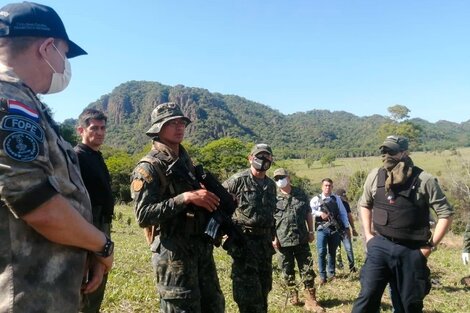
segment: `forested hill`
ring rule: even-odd
[[[156,82],[142,81],[131,81],[122,84],[89,106],[103,110],[108,116],[108,128],[107,143],[112,146],[125,149],[130,152],[139,151],[150,141],[145,134],[150,125],[150,116],[155,104],[171,101],[178,103],[184,112],[194,122],[189,125],[187,139],[194,144],[206,144],[212,140],[227,136],[238,138],[245,141],[269,143],[285,157],[303,157],[316,150],[327,148],[332,149],[345,156],[364,155],[376,152],[381,139],[376,135],[382,124],[391,122],[389,117],[377,115],[359,117],[343,111],[331,112],[327,110],[314,110],[286,115],[265,105],[234,95],[224,95],[199,88],[191,88],[180,85],[168,86]],[[421,128],[419,149],[433,149],[470,146],[470,120],[461,124],[444,121],[433,123],[420,119],[407,120]],[[290,106],[287,98],[285,106]]]

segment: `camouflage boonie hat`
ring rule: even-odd
[[[396,153],[403,151],[408,150],[408,138],[400,136],[398,136],[392,135],[387,137],[383,143],[379,148],[383,153],[384,148],[387,148]]]
[[[288,171],[286,169],[282,168],[279,168],[274,171],[273,176],[274,178],[278,177],[282,177],[285,176],[283,177],[289,176]]]
[[[188,124],[191,123],[191,120],[183,115],[183,113],[177,104],[172,102],[168,102],[160,104],[152,111],[151,116],[151,121],[152,125],[146,133],[148,136],[152,137],[156,135],[160,132],[162,126],[167,122],[174,119],[181,118]]]
[[[270,154],[271,155],[273,154],[272,151],[271,147],[269,145],[262,143],[258,143],[260,144],[256,144],[252,149],[250,153],[250,155],[256,156],[258,153],[262,152],[266,152]]]

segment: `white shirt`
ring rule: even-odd
[[[322,193],[323,194],[313,197],[310,202],[310,206],[312,210],[312,215],[316,217],[320,217],[322,212],[320,210],[321,204],[326,200],[331,197],[335,197],[339,210],[339,215],[342,222],[345,228],[349,228],[349,224],[347,212],[342,201],[340,197],[336,195],[326,196]],[[320,198],[321,195],[321,199]]]

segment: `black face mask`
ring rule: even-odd
[[[259,171],[267,171],[270,167],[272,162],[269,159],[265,158],[259,158],[255,156],[253,156],[252,163],[253,168],[254,168]]]

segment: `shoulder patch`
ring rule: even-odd
[[[132,182],[131,185],[131,190],[134,192],[138,192],[142,189],[143,185],[143,181],[140,179],[135,178]]]
[[[140,174],[144,179],[147,183],[151,183],[153,180],[153,179],[150,173],[143,168],[142,167],[138,167],[136,170],[136,172]]]
[[[39,153],[39,145],[36,138],[29,134],[24,132],[15,132],[10,134],[4,139],[3,144],[3,148],[6,154],[11,158],[17,161],[25,162],[29,162],[35,160]]]
[[[20,131],[25,132],[35,137],[38,141],[43,142],[45,136],[42,128],[37,123],[32,120],[19,115],[8,115],[4,116],[0,124],[0,129],[8,131]]]
[[[16,100],[10,99],[7,100],[8,103],[9,113],[19,115],[21,115],[30,119],[36,122],[40,121],[39,120],[39,116],[38,111]]]

